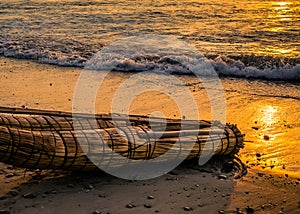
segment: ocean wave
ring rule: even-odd
[[[92,59],[99,50],[103,50],[103,45],[96,46],[92,44],[88,45],[75,41],[48,41],[50,42],[31,40],[26,41],[8,40],[3,39],[0,43],[0,54],[8,57],[12,57],[20,59],[27,59],[36,60],[42,63],[52,64],[62,66],[84,67],[88,61]],[[287,58],[268,56],[262,56],[248,55],[240,56],[209,55],[205,56],[218,75],[227,77],[250,78],[254,78],[272,80],[277,80],[296,81],[300,80],[300,59],[294,58]],[[194,73],[197,68],[195,61],[191,55],[181,54],[178,50],[174,53],[170,52],[166,54],[155,53],[135,52],[128,55],[128,50],[116,50],[108,53],[109,57],[103,61],[98,62],[98,67],[91,68],[96,70],[107,69],[115,71],[128,72],[157,71],[157,72],[181,75],[190,75]],[[197,70],[197,75],[202,73]],[[198,67],[201,71],[203,67]],[[99,68],[99,63],[102,64]],[[125,48],[130,49],[130,47]]]
[[[236,56],[230,57],[226,56],[219,56],[210,60],[214,68],[219,75],[228,76],[240,77],[247,78],[253,78],[273,80],[285,80],[296,81],[300,79],[300,63],[298,59],[283,58],[266,56]]]
[[[83,43],[73,40],[54,40],[50,38],[42,38],[22,39],[24,40],[9,38],[4,38],[0,36],[0,54],[6,57],[11,57],[21,59],[25,59],[36,60],[42,63],[51,64],[62,66],[83,67],[86,61],[87,61],[104,45],[100,44],[96,45]]]

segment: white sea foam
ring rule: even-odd
[[[188,51],[183,49],[155,50],[148,52],[144,50],[136,51],[132,52],[132,46],[109,49],[103,48],[102,54],[98,56],[97,63],[90,69],[101,70],[105,69],[126,72],[131,72],[152,71],[164,73],[183,75],[189,75],[196,70],[198,74],[206,75],[204,66],[201,62],[202,67],[198,67],[197,63],[200,59],[205,60],[204,56],[195,54],[194,52],[188,53]],[[259,56],[252,57],[238,56],[231,57],[229,56],[209,56],[208,61],[214,68],[217,74],[224,76],[246,78],[254,78],[274,80],[281,80],[296,81],[300,79],[300,64],[298,59],[287,60],[273,57]],[[82,47],[80,51],[74,51],[77,44],[68,44],[68,48],[65,44],[58,44],[54,47],[46,47],[40,48],[40,46],[34,44],[29,45],[26,43],[8,41],[10,42],[0,44],[0,54],[11,57],[36,60],[43,63],[65,66],[84,67],[87,60],[89,60],[97,49],[89,50],[90,46]],[[70,51],[62,51],[67,49]]]
[[[300,64],[291,65],[287,63],[288,64],[283,64],[279,66],[273,64],[261,66],[256,66],[250,65],[248,66],[240,60],[230,60],[230,63],[222,60],[222,56],[210,61],[218,74],[220,75],[229,76],[248,78],[256,78],[274,80],[300,80]]]

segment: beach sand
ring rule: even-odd
[[[223,213],[239,213],[237,209],[244,213],[280,213],[300,213],[299,160],[300,125],[298,121],[300,117],[300,107],[299,100],[293,98],[293,94],[299,94],[299,87],[288,84],[283,86],[279,83],[271,84],[265,81],[254,81],[229,79],[223,78],[222,82],[225,92],[227,106],[225,111],[228,122],[236,124],[246,136],[245,148],[240,151],[239,157],[248,168],[247,174],[238,180],[233,177],[240,172],[222,173],[222,161],[217,161],[201,167],[194,163],[185,163],[163,176],[145,181],[129,181],[116,178],[104,173],[84,174],[55,171],[27,171],[3,164],[0,168],[0,207],[1,213],[51,213],[118,213]],[[73,93],[81,68],[62,67],[40,64],[30,61],[10,59],[1,57],[0,62],[0,106],[29,108],[66,111],[72,111]],[[155,111],[162,111],[165,116],[171,118],[178,118],[183,117],[171,97],[150,90],[133,100],[129,113],[148,115]],[[97,96],[96,113],[111,113],[111,102],[115,92],[124,79],[128,78],[129,74],[115,72],[109,74],[101,86],[100,92]],[[189,77],[179,77],[189,88],[201,110],[201,119],[211,119],[209,100],[205,91],[195,78]],[[280,94],[283,89],[288,91],[289,97]],[[275,96],[270,96],[270,92],[276,92]]]

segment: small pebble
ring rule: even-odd
[[[264,135],[263,139],[264,137],[264,140],[269,140],[271,138],[267,135]]]
[[[144,207],[147,208],[152,208],[152,205],[148,204],[144,204]]]
[[[86,184],[85,187],[85,189],[90,190],[94,189],[94,186],[90,184]]]
[[[150,199],[154,199],[154,196],[150,195],[146,198]]]
[[[74,185],[72,184],[68,184],[67,187],[72,188],[74,188]]]
[[[226,175],[222,175],[222,174],[217,177],[221,180],[226,180],[227,178],[227,176]]]
[[[187,206],[183,208],[185,212],[186,211],[192,211],[192,208],[191,208]]]
[[[7,178],[9,178],[15,176],[15,174],[13,173],[9,173],[4,176]]]
[[[97,210],[93,211],[93,214],[100,214],[101,212]]]
[[[56,191],[55,190],[52,190],[44,192],[46,195],[52,194],[56,194]]]
[[[13,197],[17,196],[18,194],[19,193],[15,190],[13,190],[7,193]]]
[[[25,194],[21,197],[26,198],[32,198],[30,199],[35,198],[36,198],[36,195],[32,193],[29,193]]]
[[[136,207],[134,205],[130,203],[131,204],[127,204],[126,207],[127,208],[131,208],[129,209]]]

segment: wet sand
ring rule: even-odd
[[[248,173],[240,179],[233,179],[235,173],[231,172],[227,173],[222,172],[222,162],[216,165],[212,163],[204,167],[188,163],[180,166],[172,172],[160,177],[146,181],[126,181],[102,173],[86,175],[56,171],[26,171],[5,165],[1,166],[0,180],[1,184],[0,197],[0,210],[7,210],[13,213],[65,213],[65,209],[72,213],[92,213],[96,211],[104,213],[130,213],[134,212],[155,213],[219,213],[237,213],[237,208],[243,212],[251,213],[252,209],[257,213],[298,213],[300,209],[299,170],[299,151],[300,133],[299,117],[300,104],[296,96],[300,91],[299,86],[291,84],[283,85],[261,81],[246,81],[223,78],[222,82],[224,87],[227,105],[226,114],[228,122],[237,124],[241,131],[246,134],[245,148],[239,152],[239,157],[248,168]],[[76,82],[81,70],[77,68],[65,68],[26,61],[6,58],[0,58],[0,106],[17,107],[68,111],[72,110],[73,93]],[[163,95],[156,92],[147,92],[135,99],[131,105],[130,114],[150,114],[154,111],[162,111],[166,117],[177,118],[182,116],[170,96]],[[107,78],[101,87],[96,104],[98,113],[107,113],[111,111],[110,104],[114,93],[128,74],[114,72]],[[209,103],[206,92],[198,81],[190,77],[179,77],[189,88],[201,110],[201,119],[210,119],[211,115]],[[290,98],[280,94],[283,89],[289,90]],[[270,96],[270,91],[276,92],[275,96]],[[151,102],[147,97],[152,97]]]

